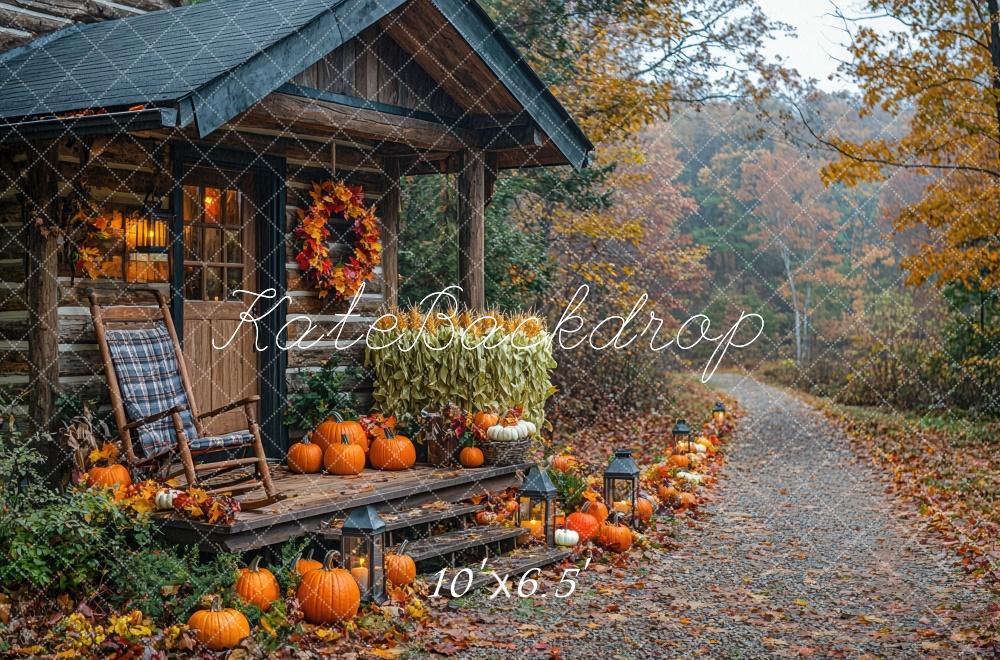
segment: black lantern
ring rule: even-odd
[[[384,545],[385,541],[385,523],[371,505],[351,510],[343,523],[341,538],[341,552],[344,564],[358,583],[363,601],[380,603],[385,601]]]
[[[530,469],[520,489],[517,517],[517,524],[529,531],[536,538],[545,541],[547,545],[552,546],[554,542],[557,489],[545,471],[534,464]]]
[[[131,250],[138,253],[153,254],[165,254],[167,250],[169,213],[156,208],[147,208],[142,213],[126,218],[126,240]]]
[[[722,401],[716,401],[712,412],[714,421],[718,424],[722,424],[724,420],[725,416],[725,407]]]
[[[638,522],[635,514],[638,494],[639,470],[638,466],[633,458],[631,449],[616,449],[612,458],[603,474],[604,484],[604,498],[606,506],[612,511],[620,510],[620,503],[624,503],[624,507],[628,510],[622,512],[630,515],[633,525]]]
[[[677,453],[681,442],[684,442],[684,449],[681,453],[688,453],[691,449],[690,443],[692,432],[691,428],[684,419],[677,419],[672,431],[673,447],[673,453]]]

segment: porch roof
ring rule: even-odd
[[[194,124],[203,138],[248,109],[328,53],[404,5],[408,0],[218,0],[128,18],[68,27],[0,55],[0,120],[6,120],[7,132],[18,132],[25,122],[52,119],[66,126],[65,116],[87,110],[115,111],[142,105],[159,107],[163,125],[181,128]],[[546,135],[569,165],[582,166],[593,146],[576,123],[475,0],[432,0],[431,4]]]

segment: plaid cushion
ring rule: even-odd
[[[240,446],[248,444],[252,439],[252,435],[248,429],[244,431],[237,431],[222,435],[217,436],[199,437],[188,444],[193,451],[198,451],[212,449],[216,450]]]
[[[158,413],[177,405],[187,405],[189,409],[180,412],[185,434],[193,446],[198,437],[186,392],[181,381],[176,355],[171,339],[164,324],[153,328],[107,331],[106,336],[127,416],[132,421]],[[154,457],[169,451],[178,444],[171,415],[136,429],[142,450],[147,457]]]

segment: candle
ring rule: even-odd
[[[544,538],[544,527],[542,521],[538,520],[529,520],[521,522],[521,527],[522,527],[531,532],[532,536],[539,539]]]
[[[351,569],[351,574],[358,583],[360,587],[365,591],[368,587],[369,570],[363,566],[358,566]]]

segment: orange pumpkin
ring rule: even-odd
[[[87,474],[88,484],[117,489],[118,486],[127,486],[131,485],[132,481],[130,474],[127,468],[120,464],[113,464],[106,466],[97,466],[91,467]]]
[[[484,411],[477,411],[473,417],[473,423],[479,428],[485,431],[487,429],[498,424],[500,416],[492,412]]]
[[[416,568],[414,560],[408,555],[403,553],[408,542],[404,540],[395,553],[386,553],[384,560],[386,579],[396,586],[405,586],[411,584],[415,578],[416,572]]]
[[[477,525],[486,526],[492,525],[497,522],[497,516],[494,512],[484,510],[476,513],[475,517]]]
[[[301,577],[310,571],[322,568],[323,564],[319,561],[312,558],[311,550],[308,556],[304,557],[298,556],[293,564],[295,572]]]
[[[365,453],[360,445],[350,443],[347,435],[343,434],[339,443],[330,445],[324,455],[324,463],[328,473],[335,475],[347,476],[360,474],[364,468],[365,462]]]
[[[194,631],[199,641],[211,650],[220,651],[233,648],[244,639],[250,635],[250,626],[248,621],[242,613],[235,609],[221,607],[221,602],[218,596],[214,596],[209,610],[196,610],[188,620],[188,627]]]
[[[510,499],[505,501],[504,506],[506,512],[512,514],[518,511],[519,505],[518,501],[514,499]]]
[[[259,568],[260,557],[258,556],[253,559],[248,567],[240,569],[234,590],[239,598],[246,603],[252,604],[263,610],[267,610],[273,602],[280,597],[280,588],[274,575],[266,568]]]
[[[410,440],[404,436],[394,434],[390,429],[386,429],[383,437],[378,438],[373,442],[369,455],[372,467],[382,470],[393,471],[408,469],[413,466],[416,460],[415,448]]]
[[[582,512],[575,512],[566,517],[566,528],[576,531],[579,534],[581,542],[586,542],[596,535],[600,527],[600,525],[594,516],[590,514]]]
[[[661,501],[668,505],[673,506],[679,503],[680,497],[680,493],[674,486],[660,485],[657,490],[657,494]]]
[[[602,524],[608,517],[609,512],[607,507],[604,503],[597,501],[587,501],[581,508],[582,511],[591,515],[595,518],[598,524]]]
[[[652,518],[656,507],[649,497],[643,495],[638,497],[636,501],[636,518],[643,523],[648,523]]]
[[[674,454],[669,457],[669,462],[671,466],[679,468],[685,468],[685,469],[690,467],[690,458],[685,454]]]
[[[477,447],[467,446],[462,449],[459,454],[459,461],[462,466],[466,468],[476,468],[481,466],[485,463],[485,458],[482,450]]]
[[[631,547],[633,536],[631,530],[621,522],[623,515],[619,512],[615,512],[600,528],[597,543],[604,548],[616,552],[623,552],[627,550]]]
[[[339,443],[343,435],[347,436],[350,443],[361,446],[362,450],[367,453],[369,449],[368,437],[362,425],[357,420],[349,420],[345,421],[339,413],[334,412],[334,417],[321,423],[313,433],[311,438],[313,442],[320,446],[325,454],[326,450],[332,445]]]
[[[296,594],[306,621],[313,624],[330,624],[352,619],[357,613],[360,603],[360,590],[356,581],[349,571],[336,566],[335,557],[338,551],[332,550],[326,554],[322,567],[307,573],[302,577]]]
[[[574,466],[575,460],[573,457],[566,455],[560,455],[558,456],[554,456],[551,461],[551,468],[556,471],[563,472],[569,472]]]
[[[307,435],[302,440],[291,445],[287,453],[287,462],[289,471],[298,474],[310,474],[319,473],[323,467],[323,458],[324,454],[323,450],[320,446],[310,442]]]

